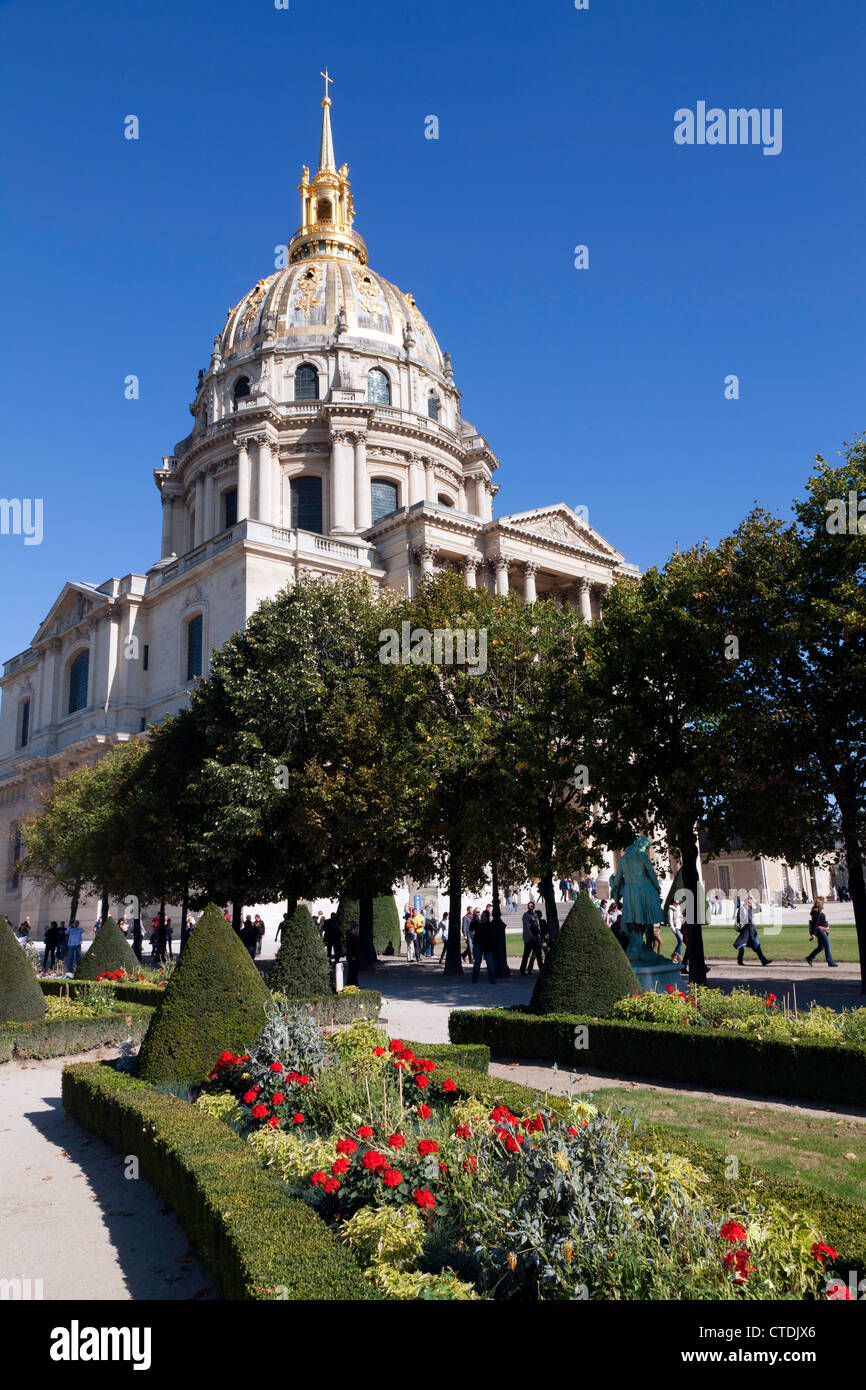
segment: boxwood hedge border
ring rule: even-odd
[[[563,1014],[534,1015],[520,1009],[460,1010],[449,1014],[449,1036],[454,1043],[485,1043],[494,1056],[551,1062],[574,1070],[597,1069],[621,1074],[782,1097],[866,1107],[866,1050],[848,1045],[814,1041],[796,1043],[716,1029],[615,1020]],[[575,1048],[575,1028],[585,1026],[587,1047]]]
[[[309,1006],[313,1015],[322,1026],[331,1026],[365,1019],[376,1020],[381,1010],[382,997],[380,991],[365,989],[353,994],[340,994],[305,996],[289,1001],[293,1004]],[[146,1003],[157,1006],[165,990],[165,986],[149,983],[115,983],[108,981],[87,981],[67,980],[61,977],[43,977],[38,980],[45,996],[62,996],[68,987],[70,998],[84,998],[95,986],[112,988],[116,1000],[127,1003]]]
[[[152,1016],[154,1009],[138,1004],[130,1004],[105,1016],[96,1018],[48,1018],[27,1022],[0,1022],[0,1063],[12,1060],[38,1059],[76,1054],[106,1045],[118,1044],[130,1036],[135,1043],[141,1043]]]

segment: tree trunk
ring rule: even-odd
[[[187,883],[184,888],[182,897],[180,927],[180,945],[179,950],[181,955],[185,947],[189,936],[188,922],[189,902],[189,887]]]
[[[100,918],[103,925],[108,917],[110,912],[109,895],[107,891],[103,890],[101,897],[100,910]]]
[[[374,901],[372,895],[360,895],[359,900],[359,970],[375,970],[376,958],[374,939],[374,920],[373,905]]]
[[[856,830],[849,824],[847,815],[842,810],[842,835],[847,867],[849,892],[854,914],[860,964],[862,992],[866,993],[866,887],[863,870],[863,848]]]
[[[232,903],[232,928],[240,938],[242,925],[242,916],[243,904],[237,900]]]
[[[165,913],[165,900],[163,899],[160,904],[157,927],[157,960],[160,965],[164,964],[167,952],[167,931]]]
[[[140,917],[136,917],[133,922],[132,949],[139,963],[143,963],[142,939],[142,929]]]
[[[75,920],[76,920],[80,896],[80,889],[76,889],[72,896],[70,903],[70,911],[69,920],[70,924]]]
[[[553,818],[550,807],[546,799],[542,798],[539,804],[538,815],[539,843],[539,857],[543,870],[539,883],[539,890],[543,898],[550,942],[555,941],[559,931],[559,923],[553,875],[554,844],[555,840]]]
[[[511,973],[507,958],[506,926],[501,914],[499,881],[497,865],[495,861],[491,865],[492,873],[492,885],[494,940],[495,942],[494,951],[495,969],[497,978],[508,977]]]
[[[444,970],[444,975],[463,975],[461,956],[463,948],[463,940],[461,927],[462,919],[462,873],[458,849],[452,846],[449,858],[449,928]]]
[[[688,894],[685,905],[689,917],[695,920],[688,920],[688,962],[689,982],[701,985],[706,984],[707,974],[702,933],[700,885],[698,869],[698,847],[693,828],[680,836],[683,887]]]

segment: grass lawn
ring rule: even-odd
[[[593,1104],[605,1111],[626,1108],[641,1122],[662,1124],[685,1133],[697,1141],[721,1150],[726,1155],[736,1155],[742,1162],[756,1163],[784,1178],[795,1179],[836,1196],[862,1203],[866,1202],[866,1122],[852,1119],[813,1118],[803,1113],[757,1107],[748,1101],[719,1101],[645,1088],[617,1087],[593,1092]]]
[[[759,927],[759,933],[765,954],[772,960],[802,961],[816,943],[809,938],[807,925],[784,925],[778,928]],[[730,926],[704,927],[703,936],[706,956],[711,959],[735,960],[737,954],[732,945],[737,930]],[[855,927],[851,925],[833,925],[830,932],[831,948],[835,960],[841,963],[853,963],[859,960]],[[522,955],[523,947],[522,934],[510,931],[507,935],[507,947],[509,955]],[[668,929],[662,929],[665,952],[670,952],[674,945],[674,938]],[[827,968],[821,957],[821,964],[816,960],[815,969]],[[747,952],[747,959],[757,959],[752,952]]]

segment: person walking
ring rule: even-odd
[[[833,959],[830,947],[829,926],[823,909],[825,901],[823,897],[816,897],[810,913],[809,924],[809,935],[817,941],[816,947],[806,958],[807,963],[811,966],[815,958],[823,951],[828,967],[835,968],[837,964]]]
[[[254,923],[257,933],[256,949],[255,952],[256,956],[261,956],[262,945],[265,934],[265,923],[258,912],[254,919]]]
[[[359,983],[360,945],[360,940],[358,924],[353,921],[349,923],[346,936],[347,985],[357,987]]]
[[[449,920],[449,914],[446,910],[439,924],[439,930],[441,937],[442,947],[439,959],[440,963],[445,959],[447,948]]]
[[[52,921],[44,934],[44,950],[41,968],[43,974],[54,970],[59,929],[56,921]]]
[[[166,942],[166,950],[168,958],[173,958],[173,941],[174,937],[172,919],[168,917],[165,924]]]
[[[436,921],[432,906],[427,911],[424,923],[424,934],[423,943],[425,956],[432,958],[434,954],[434,946],[436,931]]]
[[[771,965],[772,961],[766,958],[763,952],[759,938],[756,924],[754,920],[755,907],[753,899],[749,896],[746,903],[746,921],[734,941],[734,947],[738,950],[737,963],[741,967],[744,963],[744,954],[746,949],[752,949],[758,957],[762,966]]]
[[[56,951],[56,965],[60,965],[61,969],[65,969],[65,963],[67,950],[68,930],[65,920],[61,920],[58,929]]]
[[[672,961],[678,964],[682,962],[684,951],[684,943],[682,929],[683,910],[681,903],[676,899],[672,899],[667,914],[669,926],[676,939],[676,947],[671,957]]]
[[[541,949],[541,940],[538,916],[535,910],[534,901],[530,899],[527,909],[523,914],[522,923],[524,949],[519,973],[524,976],[531,975],[533,971],[533,961],[537,960],[540,973],[543,964]]]
[[[258,940],[258,933],[251,917],[249,915],[245,918],[241,932],[241,938],[243,943],[253,960],[255,959],[256,947]]]
[[[480,976],[482,957],[486,964],[489,984],[495,984],[494,947],[494,931],[489,912],[486,908],[479,918],[474,930],[473,949],[473,962],[472,983],[478,983]]]
[[[461,961],[472,959],[472,944],[473,910],[470,906],[467,910],[462,919],[461,926],[461,933],[464,940],[464,947],[461,954]]]
[[[66,978],[72,978],[75,970],[81,958],[81,947],[83,935],[83,930],[77,920],[70,922],[66,936]]]

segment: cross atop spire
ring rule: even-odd
[[[319,74],[325,79],[325,98],[329,99],[328,85],[329,83],[333,84],[333,79],[329,77],[327,66],[324,71]]]
[[[331,100],[328,94],[328,84],[334,81],[329,75],[327,68],[319,74],[325,79],[325,95],[322,101],[323,115],[318,172],[336,172],[329,110],[331,105]]]

